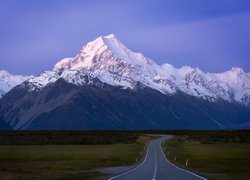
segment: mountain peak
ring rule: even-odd
[[[136,53],[130,50],[118,40],[114,34],[111,34],[106,36],[101,36],[83,46],[79,53],[74,58],[70,58],[64,59],[59,62],[55,65],[54,70],[62,69],[79,70],[90,70],[96,72],[101,72],[129,76],[133,76],[136,74],[140,74],[152,76],[156,75],[160,68],[157,64],[145,57],[140,53]]]
[[[238,67],[233,67],[230,71],[235,73],[239,75],[242,74],[244,74],[245,73],[243,69]]]
[[[22,83],[24,81],[34,76],[29,76],[13,75],[9,73],[10,72],[4,70],[0,70],[0,99],[2,95],[7,92],[11,89],[17,85]]]
[[[89,51],[89,49],[97,51],[99,48],[103,47],[108,48],[112,48],[114,46],[124,46],[116,37],[114,34],[109,34],[111,35],[104,36],[100,36],[94,40],[88,43],[87,44],[87,45],[82,48],[82,50]]]
[[[11,75],[10,74],[8,71],[4,70],[0,70],[0,76],[2,77]]]
[[[116,36],[114,34],[110,34],[106,36],[104,36],[104,38],[109,39],[114,39],[115,38],[116,40]]]

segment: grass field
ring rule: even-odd
[[[134,143],[120,143],[104,145],[38,145],[20,146],[0,145],[0,179],[41,179],[39,178],[48,179],[69,179],[88,179],[96,177],[106,176],[99,173],[93,169],[104,167],[127,165],[134,164],[136,157],[140,158],[140,152],[143,151],[145,144],[150,138],[141,135],[140,138]]]
[[[195,172],[199,172],[202,175],[212,180],[235,179],[241,179],[243,180],[250,179],[250,143],[246,141],[242,142],[239,138],[235,137],[241,143],[237,143],[237,141],[232,140],[232,133],[226,133],[222,132],[223,135],[218,135],[221,133],[207,135],[210,134],[205,132],[203,133],[201,132],[192,137],[188,135],[182,136],[176,136],[170,140],[164,143],[163,147],[169,160],[176,164],[185,168],[190,169]],[[188,167],[185,166],[185,163],[188,158]],[[244,137],[247,138],[249,139],[249,137]]]
[[[176,137],[162,145],[170,152],[169,159],[182,167],[188,157],[189,161],[188,168],[196,172],[201,172],[203,176],[209,177],[209,179],[250,179],[250,130],[236,131],[195,131],[185,130],[169,131],[161,130],[159,131],[0,131],[0,179],[83,179],[104,178],[107,176],[96,171],[96,168],[136,164],[135,160],[140,158],[140,152],[145,148],[145,143],[149,141],[151,137],[143,136],[143,134],[172,134]],[[178,158],[174,162],[174,157]]]

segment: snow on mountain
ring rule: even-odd
[[[219,99],[223,99],[231,102],[236,101],[245,104],[250,104],[250,74],[245,72],[239,68],[233,68],[232,70],[222,73],[217,74],[211,73],[203,73],[200,69],[187,66],[178,69],[169,64],[165,64],[161,66],[157,65],[153,60],[147,58],[140,53],[133,52],[127,48],[112,34],[102,37],[102,36],[84,46],[76,56],[71,58],[66,58],[58,62],[54,67],[53,71],[49,71],[43,72],[40,76],[31,78],[27,81],[32,85],[31,90],[39,89],[51,83],[55,82],[58,78],[63,78],[67,81],[74,84],[79,85],[94,83],[96,79],[102,82],[115,86],[120,86],[123,88],[129,88],[133,89],[136,85],[139,82],[146,86],[153,88],[165,94],[173,94],[179,91],[211,101],[215,101]]]
[[[4,70],[0,70],[0,98],[11,89],[16,86],[20,84],[29,78],[30,76],[13,75]]]
[[[135,77],[138,75],[155,76],[161,72],[161,68],[151,60],[145,57],[140,53],[135,53],[128,49],[112,34],[111,35],[97,38],[97,39],[89,43],[81,49],[80,53],[74,58],[70,58],[64,59],[55,65],[54,70],[58,70],[59,69],[64,68],[72,70],[79,70],[83,69],[98,72],[107,73],[108,72],[117,75],[127,76],[131,77],[131,76]]]
[[[249,105],[250,101],[250,73],[245,73],[242,68],[234,67],[230,70],[222,73],[214,74],[210,74],[212,77],[227,84],[231,88],[232,94],[233,95],[235,100],[239,102],[244,102]]]
[[[54,70],[57,70],[62,68],[66,68],[66,69],[70,68],[71,64],[71,62],[75,59],[73,58],[65,58],[63,59],[57,63],[54,67]]]
[[[164,73],[161,67],[151,60],[145,57],[140,53],[135,53],[130,50],[123,45],[113,34],[108,36],[100,37],[84,46],[81,50],[79,54],[77,54],[75,58],[70,58],[64,59],[56,64],[54,68],[54,72],[60,69],[75,70],[83,70],[93,72],[95,76],[102,80],[106,83],[113,85],[122,85],[126,84],[126,87],[133,87],[134,81],[139,81],[146,85],[154,88],[166,93],[174,93],[175,91],[173,87],[168,83],[166,82],[160,85],[156,82],[158,76],[162,76]],[[132,84],[129,82],[132,81]]]

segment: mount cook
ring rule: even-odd
[[[140,53],[134,53],[123,45],[112,33],[111,35],[100,37],[84,46],[75,57],[63,59],[56,64],[52,71],[46,71],[37,76],[33,76],[20,78],[19,85],[12,83],[11,79],[3,81],[0,70],[0,92],[6,93],[0,100],[0,128],[5,129],[95,129],[210,129],[223,129],[250,128],[250,73],[246,73],[240,68],[235,67],[228,71],[221,73],[205,73],[198,69],[185,66],[178,70],[169,64],[158,65],[152,60],[147,58]],[[3,86],[4,82],[12,84],[13,88],[1,90]]]

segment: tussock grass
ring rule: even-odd
[[[250,179],[250,143],[246,141],[247,137],[240,139],[241,135],[238,131],[237,133],[218,132],[216,134],[200,132],[199,134],[191,135],[188,134],[180,136],[176,136],[170,140],[164,143],[163,147],[169,160],[178,165],[185,168],[190,169],[195,172],[198,172],[205,176],[209,179],[219,180],[224,179]],[[187,159],[189,160],[188,167],[185,166],[186,160]]]
[[[134,164],[136,157],[140,159],[140,152],[143,151],[145,144],[150,138],[144,136],[137,139],[137,141],[132,143],[101,144],[97,145],[32,145],[20,146],[0,145],[0,179],[51,179],[69,179],[89,179],[104,176],[104,175],[97,172],[93,169],[104,167],[128,165]]]

